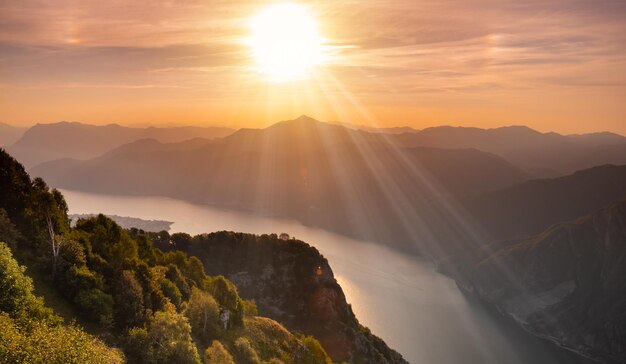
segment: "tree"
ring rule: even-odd
[[[171,235],[171,243],[175,249],[177,249],[183,251],[187,251],[188,248],[191,243],[192,239],[191,235],[190,235],[186,233],[175,233]]]
[[[244,337],[239,337],[234,344],[235,352],[235,356],[238,364],[260,364],[261,362],[256,351],[255,350],[248,339]]]
[[[35,178],[32,182],[33,190],[32,199],[36,213],[32,220],[36,223],[43,218],[46,232],[46,238],[52,251],[52,277],[56,277],[56,272],[58,259],[62,242],[60,235],[64,234],[69,228],[69,221],[67,217],[67,205],[61,193],[55,189],[51,191],[43,179],[39,178]]]
[[[129,355],[141,362],[159,364],[167,364],[171,363],[184,364],[200,364],[200,358],[191,336],[191,328],[186,318],[182,315],[176,312],[171,306],[164,311],[158,311],[150,319],[146,328],[134,328],[129,331],[127,340],[127,344]]]
[[[155,254],[152,242],[149,240],[145,234],[140,234],[136,236],[136,240],[138,251],[139,258],[147,263],[153,267],[156,263],[156,254]]]
[[[192,331],[196,337],[206,344],[211,340],[218,337],[220,328],[219,323],[219,306],[215,300],[210,294],[195,287],[194,286],[189,301],[184,312],[185,316],[189,319],[192,327]]]
[[[56,236],[54,228],[50,214],[50,212],[46,212],[46,220],[49,237],[51,243],[53,258],[52,278],[55,278],[56,274],[57,262],[60,250],[61,244],[61,239]]]
[[[197,286],[202,287],[204,286],[204,283],[207,277],[205,272],[203,263],[195,256],[191,256],[188,260],[187,275]]]
[[[204,360],[205,364],[235,364],[234,359],[224,346],[218,340],[214,340],[211,345],[211,346],[207,348],[204,354]]]
[[[188,299],[191,293],[190,285],[185,277],[181,272],[181,271],[177,266],[173,264],[169,264],[165,273],[165,277],[174,283],[182,295],[182,299],[186,300]]]
[[[178,288],[173,282],[166,278],[161,279],[161,289],[165,297],[169,298],[170,302],[177,308],[179,308],[182,302],[182,294]]]
[[[15,248],[20,235],[14,224],[11,222],[7,213],[3,208],[0,208],[0,241],[6,242],[10,247]]]
[[[141,285],[139,284],[132,271],[124,270],[116,282],[114,299],[115,303],[115,320],[119,328],[125,328],[135,326],[142,326],[145,321],[145,317],[143,297],[143,291]]]
[[[33,287],[32,280],[24,274],[25,268],[19,265],[13,257],[11,252],[6,244],[0,242],[0,311],[5,312],[12,318],[27,322],[31,320],[46,320],[50,322],[58,322],[59,318],[52,314],[51,310],[45,307],[41,298],[37,297],[33,294]]]
[[[211,288],[211,292],[214,298],[224,307],[232,311],[235,311],[237,307],[238,293],[236,288],[233,283],[229,281],[224,277],[220,275],[215,277],[212,281]]]
[[[143,288],[144,298],[144,305],[146,309],[150,309],[153,313],[159,310],[162,310],[166,302],[166,299],[161,289],[157,278],[155,274],[153,274],[152,269],[144,262],[139,262],[136,267],[135,272],[135,276]]]
[[[92,320],[99,323],[102,326],[107,329],[111,327],[113,322],[113,310],[114,302],[112,297],[99,289],[91,289],[79,292],[75,300],[76,303],[80,306],[83,315]]]

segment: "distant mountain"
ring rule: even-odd
[[[626,166],[604,165],[580,171],[568,176],[552,179],[531,180],[514,186],[483,194],[477,197],[467,200],[466,205],[471,214],[494,239],[505,239],[517,236],[525,236],[539,233],[553,224],[574,219],[626,196]]]
[[[93,158],[121,145],[141,139],[151,138],[163,142],[178,142],[194,138],[201,138],[210,139],[222,137],[230,134],[235,130],[219,127],[199,127],[135,128],[112,124],[101,126],[84,124],[76,122],[60,122],[51,124],[38,124],[29,129],[17,142],[7,147],[7,151],[28,168],[32,167],[43,162],[64,158],[72,158],[82,160]]]
[[[97,158],[82,162],[65,160],[49,162],[31,170],[33,174],[44,177],[52,186],[103,193],[163,195],[216,206],[246,210],[297,219],[304,223],[329,229],[354,236],[385,242],[408,249],[415,249],[416,242],[428,246],[434,228],[454,230],[454,218],[450,216],[455,196],[473,194],[518,183],[528,178],[524,173],[498,156],[472,149],[447,150],[436,148],[400,148],[387,134],[371,133],[320,122],[307,117],[281,122],[265,129],[242,129],[224,138],[205,145],[188,148],[181,144],[176,148],[165,144],[162,149],[150,147],[126,146]]]
[[[553,177],[569,174],[575,171],[603,164],[626,164],[626,137],[608,132],[577,135],[562,135],[555,133],[541,133],[524,126],[513,126],[488,129],[443,126],[424,129],[416,133],[406,133],[395,136],[400,143],[407,146],[416,146],[446,148],[473,148],[499,155],[520,168],[537,177]]]
[[[337,123],[337,125],[345,126],[353,129],[367,131],[367,132],[376,133],[395,134],[410,133],[414,133],[419,132],[419,130],[411,127],[406,126],[386,127],[382,127],[365,125],[345,123]]]
[[[26,127],[20,127],[9,125],[4,123],[0,123],[0,147],[2,147],[10,145],[17,141],[25,133],[28,128]]]
[[[530,332],[583,355],[608,363],[626,363],[626,199],[572,222],[556,225],[536,236],[521,240],[511,240],[485,247],[480,255],[470,263],[466,263],[466,269],[456,276],[459,285],[467,291],[475,294],[504,313]],[[570,205],[576,207],[575,201],[571,199]]]

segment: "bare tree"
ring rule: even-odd
[[[52,248],[53,258],[52,277],[54,278],[56,274],[58,256],[60,251],[61,243],[61,239],[57,239],[51,217],[49,211],[46,215],[46,218],[48,230],[50,236],[50,240]]]

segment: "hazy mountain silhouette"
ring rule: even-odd
[[[115,124],[100,126],[84,124],[76,122],[61,122],[50,124],[37,124],[24,133],[21,139],[7,147],[7,151],[28,168],[43,162],[64,158],[87,159],[98,156],[114,148],[133,141],[144,138],[152,138],[164,142],[177,142],[198,137],[210,139],[224,136],[232,133],[233,129],[217,127],[173,127],[159,128],[155,127],[141,128],[127,127]]]
[[[28,128],[26,127],[20,127],[9,125],[4,123],[0,123],[0,147],[2,147],[10,145],[17,141],[25,133]]]
[[[155,142],[141,142],[112,151],[98,158],[83,162],[64,160],[45,163],[31,170],[33,174],[44,177],[52,186],[103,193],[164,195],[196,202],[294,218],[306,223],[356,236],[386,241],[398,246],[411,247],[416,239],[428,236],[430,230],[453,225],[438,201],[450,195],[465,195],[515,184],[526,179],[526,175],[508,162],[495,155],[471,149],[446,150],[437,148],[400,148],[386,135],[355,130],[302,117],[297,119],[278,123],[265,129],[242,129],[224,138],[193,148],[186,148],[184,143],[154,148]],[[149,148],[138,146],[145,143],[151,144]]]
[[[494,239],[503,239],[518,236],[537,234],[553,224],[574,219],[584,215],[626,196],[626,166],[603,165],[580,171],[568,176],[551,179],[541,179],[528,181],[514,186],[483,194],[467,201],[467,207],[473,216],[489,233]]]
[[[626,137],[607,132],[576,135],[563,135],[555,133],[541,133],[524,126],[512,126],[489,129],[443,126],[424,129],[416,133],[405,133],[395,137],[404,145],[449,148],[474,148],[499,155],[520,168],[538,177],[553,177],[570,174],[575,171],[603,164],[626,164]]]

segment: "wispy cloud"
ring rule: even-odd
[[[327,69],[357,98],[377,94],[376,103],[388,103],[411,111],[411,97],[428,97],[428,102],[462,104],[467,100],[486,100],[504,94],[497,102],[510,104],[512,118],[518,118],[529,105],[516,102],[551,97],[561,103],[565,121],[571,112],[580,115],[581,97],[591,91],[599,101],[587,107],[604,107],[615,126],[624,114],[616,100],[626,96],[626,2],[622,0],[532,0],[523,2],[510,0],[400,0],[344,1],[305,1],[318,18],[333,55]],[[117,85],[134,85],[188,92],[193,99],[201,93],[208,98],[241,93],[250,77],[250,56],[242,40],[248,35],[247,20],[266,2],[234,0],[199,1],[111,0],[106,2],[63,0],[48,2],[29,0],[16,1],[0,0],[0,82],[24,89],[49,85],[93,85],[94,89]],[[134,87],[139,98],[144,87]],[[433,93],[443,95],[441,99],[432,100]],[[441,120],[450,120],[450,115],[442,114]],[[462,110],[454,110],[454,115],[462,114]],[[249,97],[242,92],[242,102]],[[571,100],[562,98],[565,92]]]

